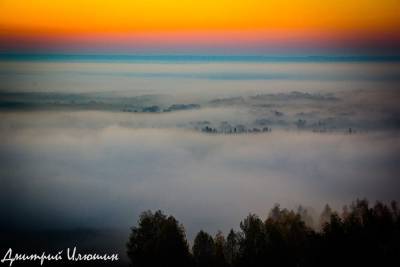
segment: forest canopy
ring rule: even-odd
[[[161,211],[152,212],[148,211],[141,213],[137,226],[133,226],[127,245],[127,254],[133,266],[195,266],[230,267],[253,266],[327,266],[350,265],[359,266],[372,264],[376,266],[388,265],[399,260],[397,256],[400,252],[400,213],[397,203],[393,201],[389,205],[378,201],[372,207],[367,200],[357,200],[348,206],[344,206],[340,213],[331,209],[329,205],[325,206],[318,223],[314,223],[306,209],[300,206],[297,211],[282,209],[278,204],[271,210],[265,222],[257,214],[250,214],[240,222],[240,230],[235,232],[232,228],[226,237],[220,230],[213,236],[202,230],[197,233],[191,249],[186,238],[184,227],[172,216],[167,216]]]

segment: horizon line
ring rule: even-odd
[[[211,61],[242,62],[305,62],[400,62],[400,54],[386,55],[350,54],[334,54],[330,53],[322,54],[295,54],[291,55],[275,54],[253,54],[245,53],[241,54],[235,53],[228,54],[218,53],[89,53],[85,52],[81,53],[55,52],[46,53],[38,52],[0,52],[0,61],[90,61],[108,61],[120,61],[124,62],[135,61],[165,61],[204,62]]]

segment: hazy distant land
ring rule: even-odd
[[[78,232],[79,239],[89,247],[98,238],[123,250],[129,230],[142,211],[160,209],[179,218],[185,227],[190,242],[201,228],[212,234],[220,230],[226,233],[250,212],[264,216],[277,203],[292,210],[302,203],[313,215],[319,214],[326,202],[338,210],[358,197],[384,201],[398,200],[400,187],[398,158],[400,149],[399,133],[400,127],[399,85],[400,69],[397,62],[314,62],[265,62],[212,60],[204,62],[123,62],[113,61],[17,60],[7,59],[0,62],[0,173],[1,179],[0,210],[2,214],[0,227],[18,232],[22,229],[35,239],[41,232],[53,231],[55,239],[62,240],[71,233]]]

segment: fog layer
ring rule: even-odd
[[[252,211],[265,217],[276,202],[289,209],[301,204],[318,212],[328,202],[337,209],[358,197],[384,201],[399,200],[400,193],[399,136],[399,63],[182,63],[165,63],[35,62],[0,62],[0,225],[5,229],[70,229],[82,227],[122,229],[127,232],[136,221],[140,212],[149,209],[160,209],[177,217],[187,228],[189,239],[202,228],[212,234],[219,229],[226,231]]]
[[[300,203],[319,210],[326,201],[339,208],[357,197],[384,200],[398,199],[400,184],[398,177],[400,167],[397,162],[400,145],[398,136],[394,133],[354,134],[323,134],[288,131],[283,131],[254,135],[209,135],[187,130],[169,129],[133,129],[116,125],[96,128],[81,128],[77,127],[59,128],[44,125],[65,120],[65,113],[29,113],[26,122],[38,126],[11,130],[2,123],[0,155],[2,184],[1,205],[2,224],[25,227],[65,227],[126,228],[135,222],[140,211],[151,209],[162,209],[177,216],[187,226],[190,235],[202,228],[212,232],[218,229],[227,230],[249,212],[264,214],[276,203],[293,208]],[[78,117],[82,117],[81,124],[87,120],[83,111]],[[24,116],[20,113],[7,116]],[[103,117],[101,113],[92,115]]]

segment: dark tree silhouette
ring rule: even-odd
[[[229,266],[236,266],[240,251],[240,245],[239,243],[241,238],[239,233],[237,233],[232,229],[231,229],[227,237],[224,248],[224,253],[226,261]]]
[[[196,236],[194,240],[194,243],[192,249],[194,259],[196,266],[200,267],[213,266],[214,266],[216,253],[214,241],[212,237],[207,233],[201,230]]]
[[[314,221],[311,215],[307,209],[300,205],[298,208],[297,213],[298,214],[299,214],[301,219],[305,224],[307,227],[314,228]]]
[[[266,262],[267,257],[266,240],[266,235],[264,225],[260,218],[254,214],[249,214],[247,218],[246,218],[240,223],[240,227],[242,231],[242,237],[240,240],[240,250],[239,265],[252,267],[253,266],[262,266],[264,262]]]
[[[215,266],[218,267],[227,267],[227,264],[224,251],[226,240],[225,242],[225,238],[222,232],[220,231],[218,231],[214,239],[215,249]]]
[[[280,209],[279,205],[276,205],[272,210],[269,217],[265,222],[265,227],[268,238],[268,249],[270,256],[269,261],[272,265],[287,266],[295,266],[295,263],[299,263],[303,262],[304,255],[306,255],[308,246],[309,246],[308,241],[312,239],[312,230],[306,226],[305,222],[302,219],[301,214],[285,209]],[[306,213],[303,207],[298,209],[302,213]]]
[[[368,201],[364,200],[357,200],[350,206],[350,210],[346,214],[346,216],[341,218],[336,212],[332,213],[330,221],[326,223],[321,234],[323,241],[322,254],[325,258],[330,254],[336,254],[341,256],[330,259],[328,266],[336,266],[344,261],[349,265],[380,266],[389,266],[398,261],[397,256],[400,252],[399,240],[400,236],[399,219],[395,205],[390,207],[378,201],[373,208],[370,208]]]
[[[133,266],[166,266],[170,267],[181,266],[186,266],[190,265],[190,255],[184,229],[174,217],[165,215],[160,211],[155,212],[154,215],[150,210],[141,214],[137,227],[133,227],[127,245],[127,254],[131,261]]]
[[[295,211],[280,208],[278,204],[271,210],[268,217],[264,222],[255,214],[248,215],[240,224],[240,232],[231,230],[225,240],[222,232],[218,232],[214,239],[206,232],[200,230],[194,241],[192,262],[188,248],[183,227],[171,216],[167,217],[159,211],[155,213],[145,212],[141,216],[137,227],[133,227],[128,246],[128,254],[134,266],[198,266],[225,267],[281,266],[285,267],[314,266],[397,266],[400,253],[400,212],[396,202],[392,202],[388,205],[377,201],[372,208],[367,200],[357,200],[350,205],[344,207],[340,215],[326,204],[320,218],[321,226],[316,230],[311,228],[305,222],[310,213],[301,206]]]
[[[319,221],[319,225],[320,229],[324,228],[324,225],[329,222],[332,214],[332,210],[328,204],[326,204],[320,216]]]

